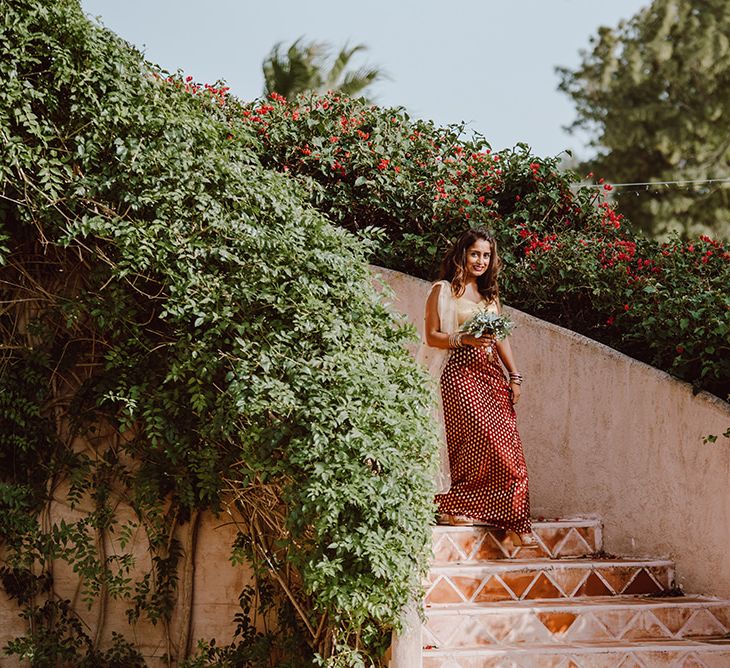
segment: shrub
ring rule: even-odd
[[[423,375],[402,346],[412,333],[394,320],[371,283],[367,262],[370,243],[332,225],[308,204],[304,186],[259,164],[260,138],[240,122],[233,137],[222,86],[192,90],[190,83],[158,71],[119,38],[88,23],[75,0],[14,0],[0,17],[0,129],[5,149],[0,157],[3,312],[0,316],[4,349],[1,396],[15,399],[0,402],[3,519],[0,523],[10,566],[19,577],[30,577],[31,562],[48,579],[53,558],[65,558],[83,575],[84,599],[113,596],[130,600],[129,618],[169,622],[179,601],[178,574],[183,573],[180,526],[195,527],[202,510],[230,509],[242,530],[232,558],[250,558],[262,575],[277,583],[278,600],[301,613],[279,635],[298,635],[296,661],[318,654],[332,666],[377,661],[405,602],[418,594],[429,551],[435,433],[426,419],[430,400]],[[116,526],[112,509],[121,498],[131,503],[150,540],[154,573],[129,583],[134,563],[123,551],[128,528]],[[89,497],[95,510],[80,521],[45,527],[33,518],[49,501],[47,490],[68,479],[72,506]],[[67,623],[62,656],[52,641],[52,614],[47,632],[16,640],[7,651],[63,657],[88,639],[71,637],[78,625]],[[93,547],[112,532],[121,536],[117,557],[108,560]],[[26,600],[26,614],[43,624],[42,605]],[[87,436],[93,454],[75,450],[73,440]],[[183,628],[179,660],[193,641]],[[89,438],[94,430],[110,431],[110,438]]]
[[[495,230],[507,268],[502,283],[504,298],[513,306],[601,341],[725,398],[730,390],[730,296],[730,254],[728,245],[705,237],[684,243],[676,237],[663,245],[638,235],[604,197],[612,187],[599,181],[591,187],[578,187],[576,174],[559,171],[557,158],[537,158],[523,145],[494,154],[482,136],[465,137],[463,126],[440,128],[428,122],[410,119],[402,109],[381,109],[332,94],[324,97],[301,97],[293,104],[278,97],[228,109],[231,117],[259,134],[261,164],[297,176],[308,189],[311,203],[337,223],[352,231],[380,228],[382,242],[374,259],[386,266],[431,279],[447,244],[466,226],[487,225]]]

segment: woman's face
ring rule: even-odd
[[[486,272],[489,266],[492,251],[490,242],[482,239],[478,239],[466,250],[466,272],[468,276],[477,278]]]

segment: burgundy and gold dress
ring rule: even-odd
[[[446,493],[435,496],[440,513],[465,516],[520,533],[531,532],[527,470],[508,384],[496,354],[491,362],[486,349],[467,346],[453,351],[442,372],[440,384],[451,477],[451,489]],[[462,297],[457,299],[457,318],[460,327],[478,309],[486,306]],[[490,303],[486,309],[497,312],[496,303]]]

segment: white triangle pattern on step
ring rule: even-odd
[[[660,594],[674,587],[674,565],[666,560],[649,560],[601,558],[602,527],[595,519],[579,519],[536,523],[537,549],[518,548],[506,542],[502,531],[481,527],[440,527],[434,530],[434,561],[426,585],[426,621],[422,630],[424,668],[654,668],[661,666],[676,668],[730,668],[730,602],[708,597],[665,597]]]

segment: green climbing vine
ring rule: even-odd
[[[259,165],[256,132],[234,132],[219,89],[188,93],[179,77],[159,72],[123,41],[87,20],[75,0],[15,0],[5,3],[0,23],[1,256],[0,519],[4,592],[18,604],[28,629],[3,649],[36,665],[140,665],[141,652],[122,630],[108,643],[109,605],[124,602],[130,627],[145,623],[163,629],[166,661],[206,665],[298,665],[306,659],[337,666],[378,664],[404,603],[418,594],[428,552],[435,434],[426,419],[431,401],[421,373],[402,346],[413,334],[394,320],[371,283],[367,263],[373,242],[334,228],[307,203],[306,188]],[[192,637],[192,556],[202,513],[225,513],[241,528],[231,556],[258,574],[254,591],[244,590],[234,643]],[[59,563],[72,570],[80,583],[77,593],[62,594],[56,574]],[[151,566],[144,570],[130,545],[137,532],[144,534]],[[60,520],[58,507],[70,508],[71,516]],[[118,515],[121,505],[132,510],[129,519]]]

